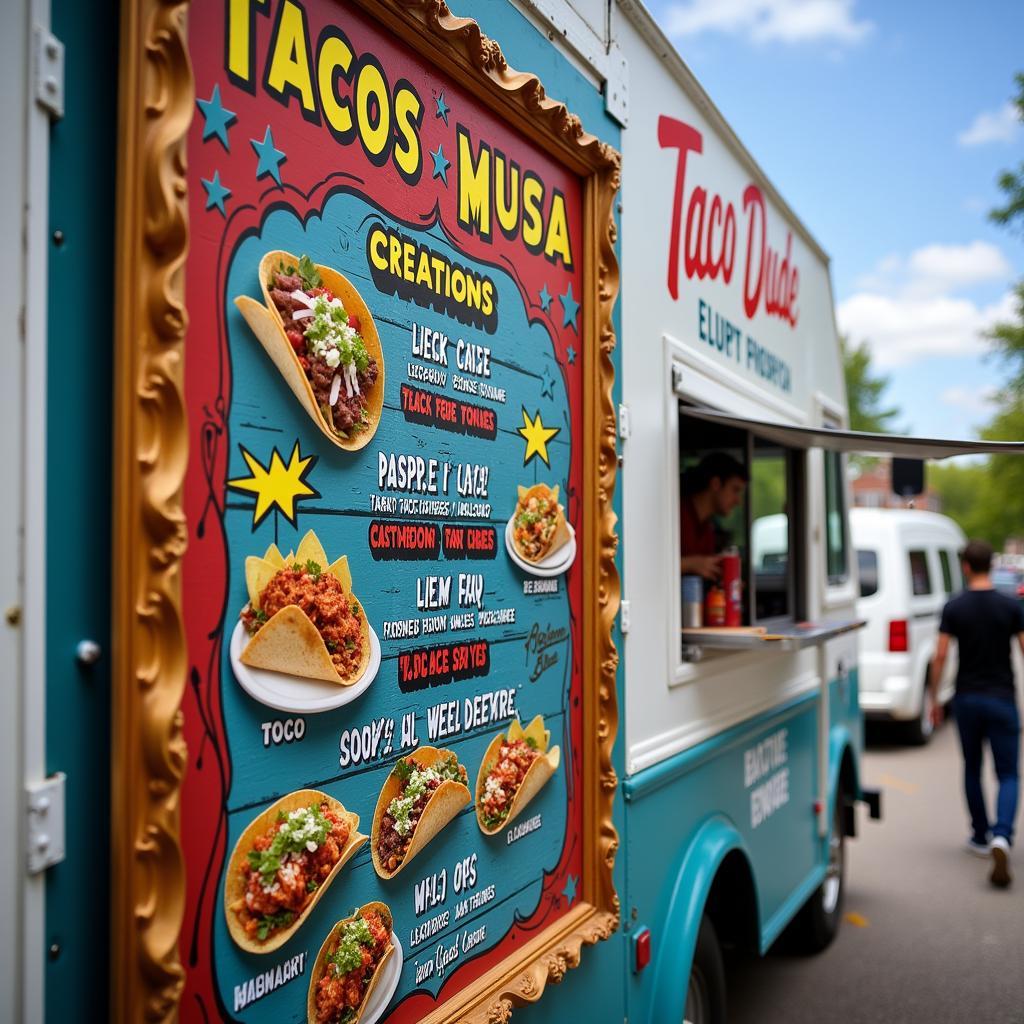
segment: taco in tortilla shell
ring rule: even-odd
[[[537,715],[524,730],[518,719],[511,723],[507,731],[495,737],[484,754],[476,783],[476,814],[480,829],[487,835],[496,834],[506,824],[514,819],[555,773],[560,762],[560,747],[549,748],[550,734],[544,727],[542,716]]]
[[[259,275],[264,302],[240,295],[234,302],[298,400],[326,437],[339,447],[353,452],[362,448],[371,440],[380,420],[384,393],[384,357],[372,314],[353,285],[338,271],[313,262],[308,256],[297,257],[285,251],[269,251],[260,262]]]
[[[375,900],[360,907],[349,917],[337,923],[326,938],[313,965],[307,999],[307,1024],[358,1024],[379,981],[385,964],[395,951],[392,941],[393,922],[390,908]]]
[[[246,559],[246,583],[250,600],[240,616],[251,637],[239,656],[244,664],[306,678],[351,685],[359,680],[368,666],[370,655],[369,626],[361,604],[353,594],[351,576],[346,555],[329,564],[325,552],[314,531],[307,532],[295,553],[284,557],[273,544],[262,558],[253,555]]]
[[[439,832],[471,801],[466,769],[451,751],[427,746],[418,748],[414,754],[398,760],[383,786],[375,810],[371,831],[371,854],[378,876],[387,879],[394,877]]]
[[[570,541],[570,535],[563,506],[559,502],[559,487],[550,488],[544,484],[536,484],[529,488],[518,486],[518,500],[513,519],[512,539],[516,549],[523,559],[531,563],[538,563]]]
[[[228,930],[237,945],[249,953],[269,953],[280,947],[295,933],[323,895],[345,862],[351,858],[368,837],[358,831],[359,817],[329,795],[316,790],[299,790],[282,797],[259,815],[241,833],[228,864],[224,893],[224,907]]]

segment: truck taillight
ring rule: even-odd
[[[908,623],[907,620],[891,620],[889,624],[889,652],[907,652],[909,648]]]

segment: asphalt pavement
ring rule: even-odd
[[[729,1024],[824,1024],[828,1022],[886,1024],[1024,1024],[1024,843],[1018,844],[1012,864],[1016,878],[1009,890],[997,890],[988,883],[989,864],[963,851],[968,829],[961,779],[961,760],[955,723],[949,721],[925,748],[902,747],[889,729],[871,729],[862,768],[865,784],[882,788],[884,820],[876,823],[860,812],[857,839],[847,841],[847,882],[843,923],[835,942],[823,953],[810,957],[786,952],[782,942],[764,958],[742,958],[728,962]],[[986,751],[985,772],[991,809],[995,787],[990,759]]]

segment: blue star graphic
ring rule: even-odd
[[[250,142],[258,157],[256,176],[257,180],[267,175],[272,175],[278,185],[282,185],[279,164],[287,159],[284,152],[275,148],[270,126],[268,124],[262,143],[252,138]]]
[[[442,146],[439,142],[438,151],[429,153],[433,161],[433,167],[432,178],[436,178],[440,177],[447,188],[447,170],[451,165],[450,161],[444,156]]]
[[[435,118],[439,118],[443,120],[446,126],[448,125],[448,114],[451,108],[446,104],[443,90],[436,98],[435,102],[437,108]]]
[[[572,293],[572,285],[570,281],[565,295],[558,296],[564,311],[563,326],[571,326],[578,334],[577,319],[577,315],[580,308],[580,304],[574,300]]]
[[[222,215],[226,217],[226,212],[224,202],[231,194],[231,190],[222,184],[218,169],[211,180],[201,179],[202,184],[207,193],[207,199],[205,209],[209,210],[215,206],[219,209]]]
[[[541,389],[541,395],[554,399],[554,390],[556,382],[556,378],[551,373],[546,365],[543,370],[543,381]]]
[[[226,150],[230,151],[228,136],[228,127],[237,120],[237,115],[223,106],[221,99],[219,84],[215,84],[210,99],[206,100],[197,99],[197,104],[204,118],[204,126],[202,136],[203,141],[215,135],[221,140]]]
[[[571,344],[567,350],[567,357],[570,364],[574,364],[576,360],[576,351]]]
[[[565,896],[569,906],[571,907],[576,897],[576,892],[578,883],[578,879],[574,875],[569,875],[565,886],[561,894]]]
[[[551,305],[552,297],[545,284],[539,294],[539,298],[541,307],[544,311],[548,311]]]

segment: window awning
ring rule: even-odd
[[[837,451],[876,456],[889,455],[902,458],[939,460],[954,456],[1003,454],[1024,455],[1024,442],[1004,442],[980,440],[956,440],[870,433],[821,427],[793,426],[776,422],[748,419],[697,406],[682,405],[681,410],[685,415],[721,425],[750,431],[760,436],[786,446],[798,448],[821,448]]]

